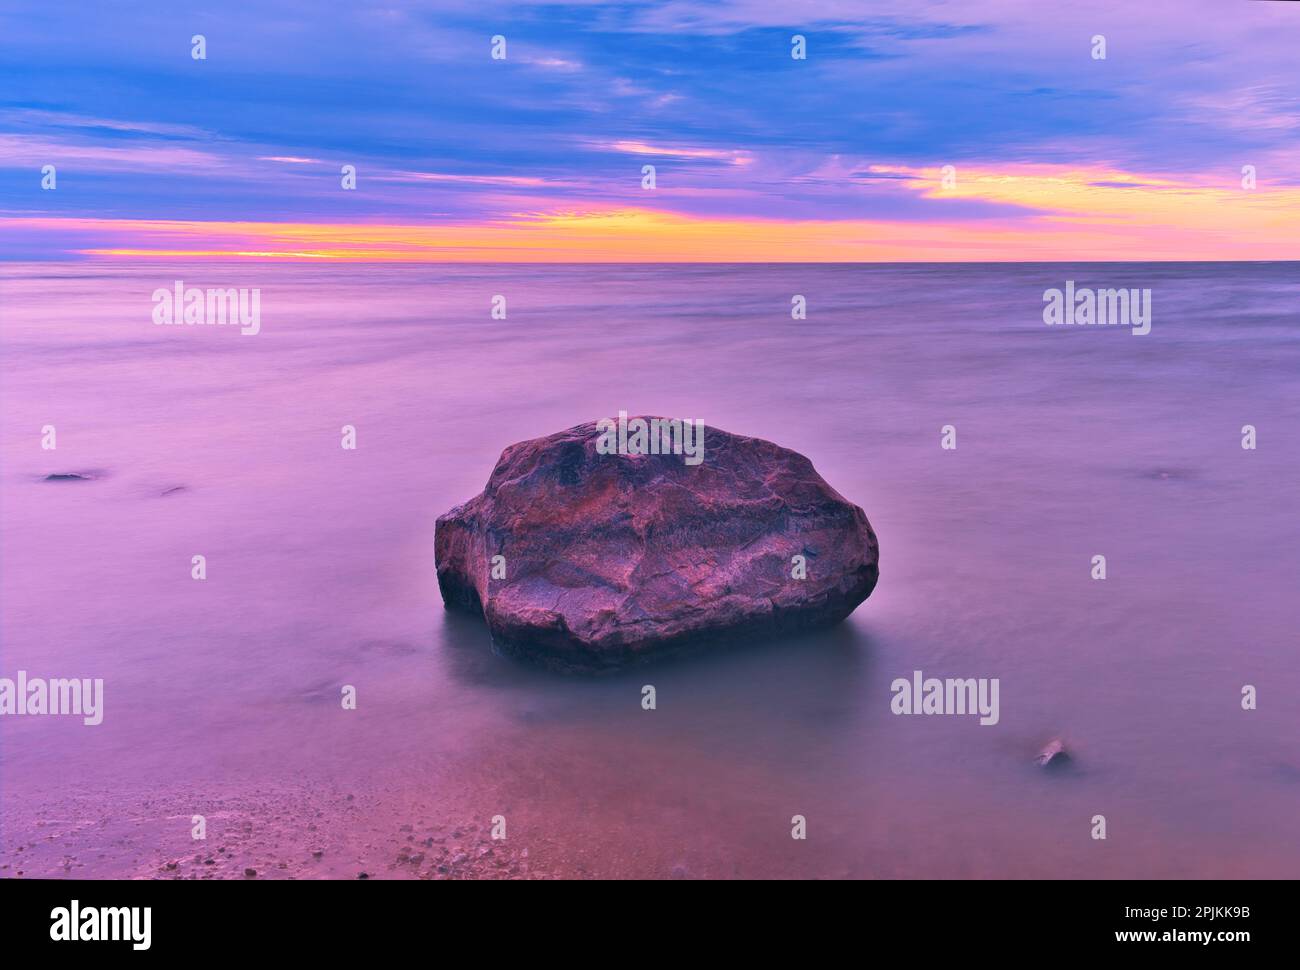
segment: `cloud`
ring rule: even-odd
[[[195,25],[182,32],[159,31],[139,8],[85,9],[74,20],[34,0],[18,1],[0,15],[10,47],[0,62],[0,165],[13,180],[10,211],[31,215],[208,224],[213,222],[513,226],[519,213],[662,212],[666,222],[635,221],[654,238],[707,226],[945,225],[1019,253],[1047,219],[1122,225],[1151,252],[1161,248],[1171,225],[1211,238],[1218,208],[1245,213],[1290,199],[1277,191],[1300,183],[1300,77],[1294,69],[1295,14],[1278,4],[1190,0],[1177,8],[1116,2],[1048,8],[1035,0],[974,0],[964,3],[834,0],[790,6],[755,0],[672,0],[657,4],[450,0],[341,8],[310,17],[292,0],[215,11],[181,0],[168,13]],[[827,228],[816,230],[818,251],[877,251],[853,245]],[[961,173],[955,192],[932,191],[932,174],[948,163]],[[44,163],[60,166],[60,191],[42,192],[35,174]],[[1247,198],[1236,182],[1246,163],[1259,169],[1261,189]],[[189,33],[205,33],[209,57],[198,63],[189,57]],[[925,251],[950,251],[941,237],[900,234]],[[357,191],[342,191],[337,172],[344,163],[358,167]],[[492,61],[489,38],[501,31],[509,40],[509,58]],[[640,166],[649,161],[659,169],[655,192],[641,190]],[[1089,42],[1099,32],[1108,38],[1108,59],[1092,60]],[[794,32],[807,38],[808,60],[789,57]],[[1241,232],[1258,242],[1256,216],[1242,217]],[[1237,239],[1221,232],[1220,251],[1230,253]],[[491,247],[524,245],[518,234]]]

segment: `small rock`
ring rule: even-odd
[[[357,879],[362,880],[367,880],[370,878],[368,873],[364,872],[359,872],[357,878]]]
[[[1071,757],[1064,744],[1058,737],[1048,742],[1041,750],[1035,760],[1036,765],[1042,768],[1061,768],[1070,763]]]
[[[249,867],[250,868],[245,868],[244,873],[245,877],[256,877],[257,873],[256,869]]]

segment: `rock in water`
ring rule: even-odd
[[[1071,757],[1062,740],[1058,738],[1054,738],[1043,747],[1036,758],[1035,763],[1042,768],[1060,769],[1068,765],[1071,761]]]
[[[710,641],[813,629],[841,622],[871,593],[878,579],[878,542],[862,509],[844,499],[817,474],[808,458],[770,442],[703,427],[703,462],[688,465],[682,454],[603,454],[597,448],[602,432],[595,422],[505,448],[482,493],[436,520],[435,555],[440,590],[447,606],[482,613],[498,650],[564,669],[599,670],[680,651]]]

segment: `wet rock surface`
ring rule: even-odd
[[[694,649],[706,643],[815,629],[843,621],[871,592],[878,579],[878,542],[864,513],[825,482],[805,457],[773,443],[712,428],[704,429],[702,461],[691,465],[682,454],[601,453],[601,428],[594,422],[505,448],[482,494],[437,519],[435,550],[439,586],[447,606],[482,614],[499,650],[562,669],[597,671]]]
[[[1036,765],[1041,768],[1055,770],[1060,770],[1070,766],[1072,758],[1062,739],[1054,738],[1041,748],[1035,759]]]

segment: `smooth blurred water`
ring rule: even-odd
[[[84,263],[0,266],[0,612],[0,675],[105,678],[105,724],[32,717],[0,720],[0,788],[12,829],[72,788],[94,785],[110,803],[156,787],[226,792],[291,776],[312,784],[371,783],[382,799],[455,794],[488,816],[508,802],[537,838],[572,839],[590,873],[715,875],[1294,876],[1300,872],[1300,604],[1300,268],[1297,264],[453,266]],[[771,439],[808,456],[834,488],[865,509],[881,541],[881,584],[844,626],[819,636],[736,649],[591,682],[532,671],[492,655],[481,623],[442,612],[431,549],[435,516],[479,491],[504,446],[621,411],[704,418],[707,424]],[[261,287],[262,332],[153,325],[150,293],[179,279],[193,286]],[[1081,286],[1151,287],[1153,331],[1043,326],[1042,291],[1073,279]],[[890,682],[919,668],[929,676],[1000,678],[1001,722],[890,714]],[[1077,753],[1075,771],[1049,776],[1031,766],[1038,745],[1060,734]],[[101,471],[94,482],[43,482],[49,472]],[[359,710],[340,710],[340,685],[357,686]],[[793,814],[808,817],[808,842],[789,839]],[[657,687],[658,710],[640,710],[641,685]],[[1258,687],[1259,710],[1241,710],[1242,685]],[[791,295],[807,296],[808,320],[791,320]],[[489,319],[492,295],[507,296],[508,319]],[[1109,579],[1090,579],[1092,555],[1107,556]],[[342,425],[357,426],[358,450],[340,449]],[[208,580],[190,579],[192,555],[207,556]],[[957,451],[939,449],[944,424],[958,428]],[[44,424],[57,426],[58,451],[40,449]],[[1089,838],[1093,815],[1107,816],[1108,840]],[[1258,450],[1240,448],[1242,425],[1257,426]]]

